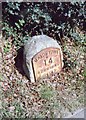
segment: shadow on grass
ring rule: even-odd
[[[24,47],[22,47],[17,51],[17,55],[15,59],[15,65],[17,69],[19,72],[20,73],[24,76],[26,76],[23,69],[23,55]]]

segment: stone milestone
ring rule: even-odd
[[[32,82],[34,82],[42,78],[46,78],[50,76],[51,74],[58,73],[60,72],[63,66],[63,56],[62,51],[60,46],[57,42],[57,41],[45,35],[37,35],[39,36],[35,36],[29,39],[26,43],[24,47],[24,60],[23,67],[25,72],[27,76],[31,81]]]

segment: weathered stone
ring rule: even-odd
[[[28,40],[26,44],[25,43],[24,52],[24,62],[23,67],[25,72],[27,76],[31,81],[31,82],[35,82],[35,80],[37,80],[43,77],[47,77],[51,74],[55,72],[60,72],[63,66],[63,57],[60,45],[57,42],[57,41],[45,35],[37,35],[39,36],[35,36]]]

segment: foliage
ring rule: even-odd
[[[76,26],[80,28],[81,30],[85,30],[85,17],[86,19],[85,11],[86,3],[84,2],[79,2],[81,3],[75,2],[54,2],[41,2],[35,3],[37,2],[31,3],[25,3],[9,2],[7,3],[3,3],[2,7],[3,19],[3,35],[6,35],[6,37],[11,36],[11,34],[14,39],[14,42],[17,47],[18,48],[23,45],[25,39],[23,39],[23,38],[35,35],[42,34],[42,32],[56,39],[61,42],[61,38],[65,35],[75,39],[75,40],[79,39],[77,40],[82,43],[83,36],[81,39],[78,33],[73,32],[74,27]]]
[[[77,43],[78,45],[79,42],[84,45],[86,45],[86,34],[81,33],[74,30],[71,32],[69,33],[71,33],[71,37],[74,39],[75,43]]]
[[[83,74],[83,75],[86,79],[86,69],[85,67]]]
[[[4,45],[4,53],[6,53],[10,51],[11,46],[9,42],[5,42],[7,43]]]
[[[40,91],[41,97],[42,99],[51,100],[49,99],[53,98],[54,94],[54,90],[50,87],[46,85],[43,85]]]
[[[4,117],[7,118],[30,118],[28,117],[35,118],[57,118],[61,118],[71,113],[79,108],[83,108],[81,107],[84,106],[84,78],[86,75],[86,70],[82,71],[85,66],[85,61],[84,56],[86,49],[85,51],[85,46],[81,46],[83,45],[81,44],[86,45],[86,37],[84,33],[85,29],[85,3],[29,3],[19,3],[15,2],[15,3],[10,2],[8,3],[3,3],[3,29],[2,27],[3,34],[6,38],[6,42],[5,40],[3,44],[4,45],[0,44],[3,51],[1,53],[2,58],[3,56],[3,60],[0,66],[0,97],[1,95],[0,102],[0,117],[4,119]],[[21,69],[22,64],[22,60],[20,56],[18,59],[19,60],[18,64],[19,66],[17,67],[15,63],[16,62],[15,58],[17,54],[15,48],[19,49],[28,38],[29,37],[35,35],[41,34],[42,32],[56,39],[61,42],[62,39],[63,43],[62,48],[63,52],[64,62],[64,67],[60,73],[55,75],[50,78],[45,80],[43,79],[39,81],[36,82],[38,83],[30,83],[26,77],[19,71],[17,70]],[[82,43],[77,46],[76,47],[75,43]],[[69,38],[71,36],[72,40]],[[15,45],[11,44],[14,43]],[[18,68],[19,67],[19,69],[15,69]],[[81,13],[81,18],[80,16]]]

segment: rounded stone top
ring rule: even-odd
[[[63,58],[62,51],[60,46],[57,42],[57,41],[52,38],[49,37],[45,35],[37,35],[39,36],[34,36],[28,39],[29,40],[25,43],[24,50],[23,63],[23,67],[26,74],[29,79],[30,77],[31,82],[35,82],[35,80],[39,80],[37,79],[44,77],[42,76],[50,75],[52,71],[53,72],[60,72],[60,71],[63,66]]]
[[[49,37],[45,35],[37,35],[39,36],[34,36],[26,42],[24,49],[24,53],[27,59],[28,60],[29,60],[36,54],[42,50],[46,48],[52,47],[57,48],[59,48],[61,51],[61,48],[59,44],[58,45],[57,41],[52,38]]]

